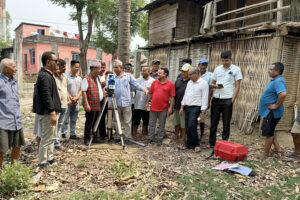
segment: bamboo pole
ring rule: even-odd
[[[219,18],[219,17],[227,15],[233,13],[237,13],[237,12],[249,10],[259,7],[273,3],[277,2],[279,0],[270,0],[268,1],[263,2],[255,4],[254,4],[247,6],[237,9],[223,13],[219,15],[215,16],[215,18]]]
[[[262,12],[253,14],[247,16],[239,17],[234,19],[226,20],[221,22],[213,23],[213,26],[217,26],[226,24],[239,21],[255,17],[267,14],[276,12],[288,9],[290,8],[290,5],[286,6],[279,8],[274,9]]]
[[[282,13],[280,9],[277,13],[277,24],[280,24],[282,20]],[[282,0],[278,0],[277,3],[277,9],[278,9],[282,8],[283,4]]]

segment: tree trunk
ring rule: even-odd
[[[131,0],[119,0],[119,6],[118,25],[118,57],[123,63],[127,63],[129,62],[130,52],[130,12]]]

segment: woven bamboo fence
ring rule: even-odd
[[[210,71],[221,64],[221,60],[220,56],[222,51],[227,50],[231,50],[233,57],[232,63],[240,67],[243,74],[243,80],[242,80],[238,97],[234,105],[232,122],[237,125],[239,129],[247,134],[252,133],[252,123],[258,119],[258,106],[260,97],[265,88],[265,87],[269,80],[268,73],[270,50],[271,35],[263,35],[262,36],[246,37],[241,37],[233,39],[229,38],[222,41],[218,41],[211,44]]]

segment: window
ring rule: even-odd
[[[72,60],[74,60],[79,61],[79,54],[72,54]]]
[[[24,54],[24,63],[25,65],[24,70],[25,72],[28,71],[28,61],[27,54]]]
[[[31,65],[35,64],[35,49],[31,49],[30,51],[29,49],[30,57],[30,64],[33,64]]]
[[[45,35],[45,30],[43,29],[38,29],[37,31],[39,35]]]

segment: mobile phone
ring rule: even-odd
[[[217,84],[218,86],[223,88],[224,87],[223,84]]]

